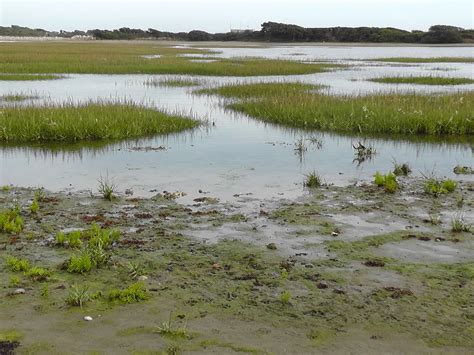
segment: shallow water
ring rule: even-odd
[[[122,192],[130,187],[136,195],[147,196],[163,191],[183,191],[189,195],[179,200],[188,204],[203,192],[229,202],[240,202],[257,206],[261,199],[293,198],[305,193],[302,184],[305,174],[316,169],[329,183],[344,184],[370,179],[376,170],[387,172],[392,166],[392,161],[409,162],[416,174],[433,172],[455,178],[452,170],[455,165],[473,165],[474,138],[461,141],[408,141],[393,137],[363,139],[366,144],[374,146],[378,152],[374,158],[359,165],[355,162],[353,145],[362,139],[357,137],[289,129],[267,124],[222,109],[219,98],[192,95],[193,88],[146,87],[143,83],[147,79],[164,77],[157,75],[69,75],[63,80],[28,82],[1,82],[0,95],[16,92],[34,93],[42,97],[34,102],[51,101],[59,102],[68,101],[81,102],[100,99],[123,99],[136,101],[151,106],[193,115],[200,119],[208,120],[208,124],[194,131],[171,136],[95,145],[32,147],[5,146],[0,148],[0,184],[43,187],[53,190],[70,190],[97,189],[97,178],[109,174]],[[363,80],[386,75],[432,75],[474,78],[473,64],[455,63],[438,63],[392,66],[384,63],[357,62],[357,66],[331,72],[300,76],[245,78],[201,77],[204,87],[236,82],[275,81],[300,81],[327,85],[331,94],[362,94],[385,91],[453,92],[459,90],[474,90],[474,85],[442,87],[378,84]],[[398,56],[472,56],[473,48],[403,47],[303,47],[294,46],[269,48],[222,48],[222,56],[248,56],[285,57],[292,53],[296,60],[315,60],[325,58],[355,64],[351,59]],[[316,137],[322,140],[322,149],[305,140],[308,149],[302,157],[295,153],[294,144],[300,138],[306,139]],[[137,150],[131,148],[166,146],[166,150],[153,151]]]

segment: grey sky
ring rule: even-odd
[[[473,29],[474,14],[472,0],[301,0],[286,1],[274,0],[134,0],[0,0],[0,24],[5,27],[13,24],[50,30],[60,30],[131,27],[144,29],[151,28],[173,31],[188,31],[194,29],[200,29],[212,32],[225,32],[231,28],[244,28],[259,29],[261,23],[268,20],[296,24],[307,27],[352,26],[386,26],[402,28],[410,30],[415,29],[425,30],[432,24],[447,24]]]

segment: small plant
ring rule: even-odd
[[[115,197],[117,186],[111,182],[107,174],[105,177],[100,177],[98,181],[99,185],[99,191],[105,200],[112,201]]]
[[[122,303],[134,303],[149,299],[150,295],[142,282],[138,282],[131,285],[127,288],[122,290],[112,290],[109,295],[109,301],[119,301]]]
[[[393,193],[397,191],[399,187],[396,177],[394,173],[390,172],[386,175],[383,175],[378,172],[377,171],[374,177],[374,184],[378,186],[379,187],[384,187],[384,190],[388,193]]]
[[[42,287],[41,292],[41,297],[47,298],[49,295],[49,289],[47,284],[46,284]]]
[[[37,199],[35,198],[37,197],[35,197],[32,202],[30,206],[30,211],[32,214],[36,214],[39,210],[39,203]]]
[[[16,258],[17,257],[8,256],[6,259],[6,263],[10,270],[14,272],[25,272],[29,270],[30,266],[29,260]]]
[[[61,231],[59,231],[56,235],[55,240],[55,244],[58,246],[67,246],[73,248],[80,248],[82,245],[82,235],[81,231],[73,231],[67,234]]]
[[[408,163],[398,164],[395,160],[393,163],[394,167],[393,172],[396,176],[408,176],[412,171]]]
[[[68,305],[73,306],[77,306],[82,308],[83,305],[91,300],[91,297],[88,291],[88,287],[84,286],[82,286],[73,285],[70,289],[69,293],[65,301]]]
[[[431,215],[433,214],[429,215],[429,220],[430,224],[435,225],[440,225],[441,223],[441,217],[438,215]]]
[[[181,327],[177,328],[174,329],[172,325],[172,317],[171,313],[170,313],[168,321],[164,321],[160,327],[157,327],[157,332],[161,335],[165,336],[178,337],[188,337],[187,330],[186,332],[187,322]]]
[[[10,285],[12,287],[18,287],[20,285],[21,281],[19,277],[17,276],[10,276],[9,286]]]
[[[34,199],[35,199],[39,202],[43,202],[45,200],[46,196],[43,188],[39,188],[41,189],[36,190],[34,194]]]
[[[130,263],[126,264],[126,268],[128,272],[128,274],[132,279],[136,279],[141,276],[145,274],[143,267],[139,263],[133,262],[128,262]]]
[[[320,175],[319,175],[314,171],[306,175],[306,178],[303,184],[305,187],[310,188],[316,188],[321,186],[322,184],[322,179]]]
[[[435,196],[439,196],[440,194],[444,194],[453,192],[455,191],[457,187],[457,183],[453,180],[449,179],[445,180],[440,180],[433,177],[429,178],[427,178],[425,182],[424,187],[425,192],[431,194]]]
[[[23,220],[20,215],[20,210],[18,205],[16,207],[0,214],[0,232],[3,232],[11,234],[16,234],[20,233],[23,229],[23,224],[24,224]]]
[[[290,291],[286,290],[282,292],[279,297],[281,303],[288,304],[290,302],[291,296],[291,295]]]
[[[11,190],[11,186],[9,185],[2,185],[1,188],[2,191],[6,192]]]
[[[472,167],[456,165],[458,166],[454,167],[453,172],[458,175],[461,174],[469,175],[470,174],[474,174],[474,170]]]
[[[92,268],[93,264],[90,256],[88,252],[84,250],[77,254],[74,254],[70,259],[68,263],[67,271],[71,273],[77,273],[84,274],[90,272]]]
[[[464,198],[462,194],[460,193],[456,195],[456,205],[458,208],[462,208],[464,204]]]
[[[470,232],[471,228],[471,225],[467,224],[464,219],[464,217],[462,213],[458,213],[454,215],[453,216],[451,220],[451,228],[452,232],[458,233],[461,232]]]
[[[35,281],[43,281],[47,279],[51,274],[47,269],[40,267],[36,266],[32,266],[29,270],[25,272],[25,275]]]

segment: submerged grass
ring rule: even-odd
[[[437,136],[442,135],[474,135],[474,92],[459,93],[440,96],[416,94],[377,94],[366,96],[331,96],[319,93],[309,92],[308,88],[296,83],[271,83],[261,87],[257,90],[255,84],[248,85],[242,84],[230,85],[206,90],[205,93],[240,99],[236,102],[227,102],[226,107],[264,121],[293,127],[329,131],[381,134],[425,135]]]
[[[199,124],[196,120],[143,107],[130,102],[90,102],[84,105],[65,104],[52,106],[46,105],[37,107],[27,106],[4,107],[1,111],[0,118],[0,142],[31,143],[52,142],[50,141],[71,142],[89,140],[114,139],[125,139],[157,134],[167,134],[193,128]]]
[[[201,85],[201,81],[197,79],[189,78],[164,78],[160,79],[150,79],[145,81],[144,84],[145,86],[166,87],[190,87],[197,86]]]
[[[387,57],[389,58],[383,58],[373,59],[374,61],[385,62],[410,63],[474,63],[474,57],[441,57],[425,58],[403,57]]]
[[[473,84],[474,80],[467,78],[460,78],[432,76],[410,76],[406,77],[400,76],[394,77],[383,77],[379,78],[369,79],[369,81],[378,83],[399,84],[408,84],[431,85],[454,85]]]
[[[50,74],[79,73],[110,74],[189,74],[209,76],[245,76],[268,75],[292,75],[316,73],[336,67],[338,65],[315,63],[301,63],[293,61],[260,59],[256,58],[246,59],[221,59],[217,61],[205,63],[195,62],[178,54],[200,54],[211,53],[208,51],[188,48],[184,49],[162,47],[152,43],[134,42],[120,43],[98,42],[84,43],[68,43],[62,42],[37,44],[31,43],[0,43],[0,73],[46,73]],[[146,55],[160,55],[159,58],[149,59],[142,57]]]

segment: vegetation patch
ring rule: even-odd
[[[383,175],[378,172],[376,172],[374,179],[374,183],[379,187],[383,187],[385,191],[389,193],[393,193],[397,191],[399,187],[399,185],[395,174],[391,172],[385,175]]]
[[[71,142],[87,140],[108,140],[132,138],[160,134],[167,134],[193,128],[199,124],[196,120],[143,107],[130,102],[104,103],[91,102],[82,106],[70,104],[37,107],[27,106],[3,107],[0,119],[0,142],[36,143],[56,141],[63,142]]]
[[[387,58],[372,59],[375,61],[385,62],[408,63],[474,63],[474,57],[439,57],[425,58],[403,57],[389,57]]]
[[[270,75],[293,75],[317,73],[338,67],[338,65],[323,63],[301,63],[293,61],[258,59],[223,59],[213,62],[204,63],[194,62],[179,54],[204,54],[213,52],[196,49],[182,49],[165,47],[150,43],[110,43],[104,42],[78,43],[70,42],[45,43],[0,43],[0,73],[14,73],[19,74],[36,73],[61,74],[65,73],[92,74],[174,74],[216,76],[247,76]],[[142,56],[161,55],[155,59],[147,59]]]
[[[0,81],[35,81],[52,80],[61,79],[65,78],[65,77],[61,75],[45,74],[23,74],[17,73],[13,74],[5,73],[0,73]]]
[[[308,87],[295,83],[271,83],[257,89],[254,84],[247,85],[236,84],[208,90],[204,92],[240,99],[236,102],[227,102],[226,107],[264,121],[292,127],[318,130],[372,134],[432,135],[474,135],[474,92],[459,93],[439,96],[415,94],[383,94],[364,96],[331,96],[319,93],[310,92]]]
[[[112,290],[109,295],[109,300],[114,301],[119,301],[122,303],[134,303],[146,300],[150,298],[150,295],[144,284],[141,282],[137,282],[122,290]]]
[[[369,81],[378,83],[399,84],[408,84],[431,85],[458,85],[473,84],[474,80],[467,78],[457,78],[451,77],[451,78],[435,76],[410,76],[406,77],[400,76],[394,77],[384,77],[372,79],[369,79]]]
[[[20,215],[19,206],[16,207],[4,212],[0,212],[0,232],[12,234],[17,234],[22,231],[24,222],[22,217]]]

